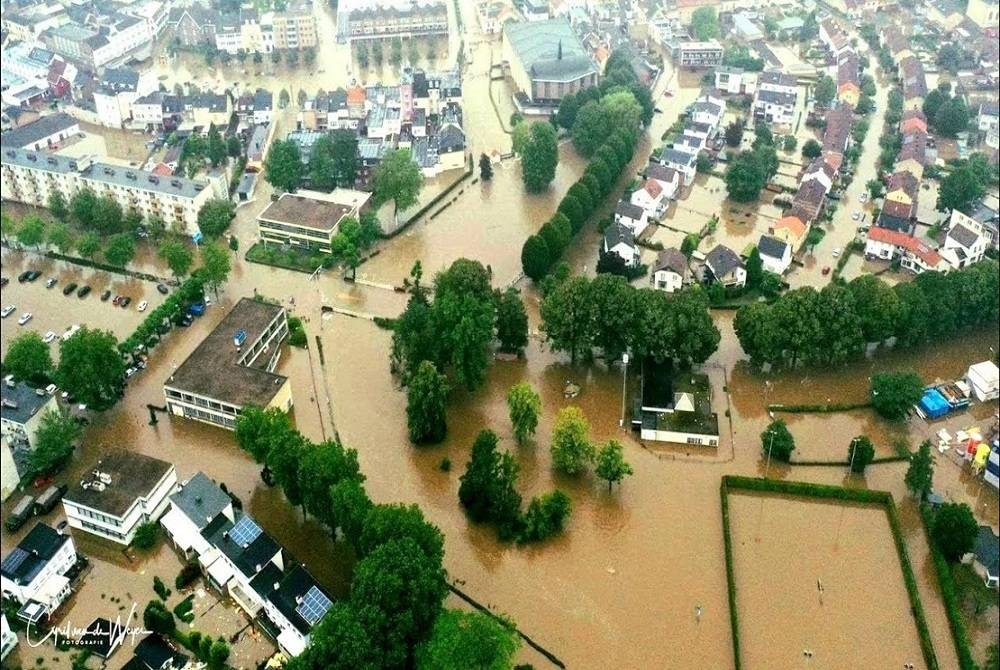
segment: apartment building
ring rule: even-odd
[[[38,150],[48,148],[80,133],[79,121],[65,113],[60,112],[40,117],[31,123],[10,130],[0,135],[0,147],[21,149]]]
[[[87,24],[67,23],[43,32],[40,37],[49,49],[81,64],[88,69],[97,70],[116,61],[148,45],[153,38],[156,18],[153,23],[146,19],[122,13],[115,13],[105,16],[101,16]]]
[[[63,497],[63,508],[70,526],[122,545],[130,545],[137,529],[143,523],[158,521],[166,510],[169,497],[177,483],[176,471],[172,463],[121,448],[103,450],[101,459]]]
[[[431,36],[448,34],[448,16],[447,7],[444,0],[342,0],[338,6],[337,17],[337,40],[342,43],[367,40],[389,40],[396,37],[407,38]]]
[[[274,372],[280,356],[280,345],[288,334],[287,314],[281,306],[244,297],[164,383],[164,393],[168,410],[173,415],[213,424],[231,430],[235,429],[235,420],[244,406],[253,405],[264,408],[277,407],[286,412],[293,406],[291,386],[287,377]]]
[[[67,576],[77,563],[77,555],[73,539],[43,523],[39,522],[3,559],[0,565],[0,580],[4,601],[18,605],[17,617],[27,623],[36,624],[48,619],[52,614],[70,596],[70,580]]]
[[[10,39],[23,42],[29,42],[37,40],[40,34],[47,29],[58,27],[58,26],[70,21],[62,4],[54,3],[32,5],[16,11],[6,11],[0,21],[0,25],[8,34]]]
[[[299,247],[314,249],[327,253],[332,252],[332,241],[342,220],[350,216],[358,217],[357,208],[345,203],[340,202],[331,194],[299,190],[297,193],[285,193],[276,201],[270,203],[267,208],[257,216],[259,237],[266,243],[286,244]]]
[[[725,50],[722,44],[715,40],[708,41],[682,41],[671,44],[672,59],[681,67],[698,68],[712,68],[722,65]]]
[[[107,68],[100,77],[98,87],[94,92],[94,100],[96,112],[101,124],[108,127],[120,128],[133,119],[133,105],[139,98],[157,91],[158,81],[154,72],[148,70],[141,73],[131,68]]]
[[[316,22],[312,12],[312,4],[304,2],[289,4],[285,11],[273,12],[270,18],[270,26],[273,37],[273,48],[280,49],[312,48],[318,45]]]
[[[89,188],[98,194],[112,197],[126,210],[136,210],[146,218],[154,216],[161,218],[169,226],[178,226],[191,236],[201,235],[197,219],[199,210],[210,198],[225,195],[226,185],[217,181],[197,181],[176,177],[166,177],[136,169],[94,162],[88,157],[71,158],[66,156],[46,154],[30,150],[4,148],[0,157],[0,183],[5,199],[42,207],[47,207],[49,195],[56,190],[68,200],[81,189]]]

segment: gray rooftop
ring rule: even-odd
[[[661,153],[661,161],[669,164],[673,164],[687,166],[693,165],[696,160],[696,155],[691,153],[671,148],[664,148]]]
[[[634,220],[640,220],[644,212],[643,208],[622,199],[618,204],[615,210],[615,215],[625,217]]]
[[[3,133],[0,137],[0,146],[4,147],[19,148],[33,147],[37,142],[52,135],[68,129],[79,124],[77,120],[65,113],[59,113],[43,116],[29,124]]]
[[[762,90],[758,89],[757,94],[757,100],[767,103],[792,107],[796,104],[797,96],[794,94],[769,90]]]
[[[739,256],[731,249],[723,245],[718,245],[706,255],[706,263],[717,278],[725,276],[734,269],[739,267],[743,267],[743,263]]]
[[[1000,539],[996,533],[988,526],[982,524],[979,529],[974,549],[974,553],[977,561],[987,569],[991,576],[997,576],[1000,571]]]
[[[199,472],[179,488],[178,492],[170,497],[171,503],[178,508],[195,524],[199,531],[206,527],[213,519],[231,504],[231,499],[220,487],[202,472]]]
[[[760,255],[776,259],[782,259],[786,251],[787,247],[786,243],[776,238],[764,234],[760,239],[757,246]]]
[[[624,243],[631,247],[635,246],[634,234],[629,227],[619,224],[614,224],[607,227],[604,237],[605,248],[609,250],[620,243]]]
[[[20,424],[24,424],[40,410],[46,403],[53,400],[53,396],[43,392],[41,396],[37,394],[35,390],[23,382],[16,382],[12,388],[5,383],[2,387],[2,406],[0,406],[0,415],[5,420]]]
[[[170,463],[153,457],[119,448],[104,450],[101,458],[79,483],[75,484],[64,497],[66,501],[87,507],[114,516],[120,517],[125,514],[138,498],[149,496],[173,467]],[[91,485],[97,478],[95,471],[110,476],[110,482],[102,487],[96,487]]]
[[[572,29],[567,19],[550,19],[549,20],[521,23],[508,23],[503,27],[504,36],[518,56],[524,69],[534,77],[549,80],[568,81],[590,74],[597,74],[597,69],[579,38]]]
[[[676,248],[668,248],[658,253],[656,261],[652,269],[653,273],[665,270],[671,271],[683,276],[687,274],[688,270],[688,260],[686,256]]]

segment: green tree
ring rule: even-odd
[[[410,152],[406,148],[387,152],[376,168],[373,175],[373,198],[377,206],[392,200],[394,207],[394,217],[398,220],[399,210],[405,210],[416,204],[418,195],[423,185],[423,178],[417,165],[412,159]]]
[[[947,502],[941,505],[935,514],[931,526],[931,534],[932,540],[948,562],[957,562],[966,554],[972,551],[978,532],[978,524],[969,506],[964,503]]]
[[[391,59],[392,64],[398,67],[402,61],[402,42],[401,38],[397,36],[392,39],[390,44],[391,52],[390,61]]]
[[[173,615],[159,599],[153,599],[147,605],[143,613],[143,626],[147,630],[169,636],[176,630],[176,623]]]
[[[97,201],[97,197],[94,191],[85,187],[76,192],[71,198],[70,203],[70,210],[73,217],[81,227],[87,228],[94,225],[94,212]]]
[[[358,610],[348,601],[337,601],[328,611],[310,633],[310,642],[301,654],[291,659],[286,667],[290,670],[379,670],[371,638],[359,618]]]
[[[268,182],[277,189],[289,192],[295,191],[301,181],[305,169],[301,159],[301,155],[297,144],[291,141],[278,139],[274,141],[265,159],[264,164],[265,177]]]
[[[160,535],[160,526],[154,521],[148,521],[139,524],[136,528],[133,538],[131,546],[136,549],[143,551],[147,551],[153,548],[159,539]],[[169,590],[162,586],[162,580],[160,583],[163,589],[163,593],[169,596]],[[164,595],[160,595],[161,599],[165,600]],[[157,584],[154,581],[154,590]]]
[[[634,473],[632,466],[625,460],[622,445],[614,440],[610,440],[597,452],[595,474],[601,479],[607,481],[610,492],[614,483],[621,482],[625,477]]]
[[[59,221],[64,223],[68,221],[70,214],[69,206],[64,195],[58,190],[53,189],[50,194],[47,200],[47,206],[53,216]]]
[[[514,125],[511,132],[512,151],[520,156],[531,137],[530,125],[522,121]]]
[[[534,435],[537,428],[541,405],[540,395],[526,382],[521,382],[511,387],[507,395],[507,402],[510,420],[512,425],[516,441],[522,445],[526,443],[530,437]]]
[[[33,475],[43,476],[60,470],[72,456],[75,444],[82,432],[82,427],[71,417],[56,409],[49,409],[43,413],[35,436],[34,447],[29,453],[29,467]]]
[[[546,242],[540,235],[530,235],[522,247],[521,257],[522,269],[526,276],[538,283],[547,273],[553,261]]]
[[[332,190],[337,184],[337,180],[332,155],[333,141],[330,135],[324,134],[314,142],[310,151],[309,168],[309,177],[312,188],[327,191]]]
[[[517,290],[512,287],[505,291],[498,294],[496,308],[496,337],[499,342],[501,352],[521,354],[528,341],[528,320],[524,305]]]
[[[230,649],[227,643],[221,638],[217,638],[211,645],[208,656],[208,667],[212,670],[220,670],[225,667],[227,661],[230,655]]]
[[[441,564],[444,558],[444,536],[438,528],[426,520],[418,505],[386,504],[372,506],[366,517],[358,543],[358,555],[363,558],[387,542],[405,537],[413,540],[425,555],[432,558],[436,563]]]
[[[947,212],[954,210],[967,211],[972,205],[980,201],[985,193],[985,186],[971,167],[964,166],[953,170],[941,181],[938,194],[937,210]]]
[[[562,283],[542,300],[540,312],[543,321],[541,328],[553,350],[568,351],[574,364],[578,355],[584,353],[589,354],[591,345],[596,315],[591,297],[590,282],[586,277],[573,277]]]
[[[492,431],[483,430],[478,435],[473,445],[470,459],[460,480],[458,495],[460,503],[472,521],[478,523],[490,522],[498,525],[503,536],[512,537],[516,532],[520,516],[521,497],[516,488],[518,466],[510,453],[497,452],[498,438]]]
[[[932,490],[934,466],[934,458],[931,450],[932,446],[930,440],[925,440],[919,446],[917,452],[910,457],[910,464],[905,475],[904,481],[909,492],[922,502]]]
[[[573,144],[579,154],[586,158],[591,157],[606,140],[611,130],[608,111],[599,101],[590,101],[581,107],[575,117],[575,121],[572,126],[571,133]]]
[[[218,298],[218,288],[227,281],[231,268],[231,254],[218,242],[213,241],[202,244],[200,248],[201,264],[201,277],[207,286],[211,287]]]
[[[727,125],[724,131],[724,138],[727,146],[731,148],[735,148],[740,146],[744,132],[745,125],[742,119],[738,118]]]
[[[751,151],[744,151],[731,160],[726,170],[725,180],[729,197],[737,202],[751,202],[757,199],[761,191],[776,171],[778,163],[776,153],[773,146],[761,143]]]
[[[563,408],[558,414],[553,432],[551,450],[553,466],[556,470],[568,475],[577,475],[583,472],[594,460],[596,450],[589,438],[589,425],[583,413],[579,408],[571,406]]]
[[[714,7],[699,7],[692,13],[691,20],[691,29],[696,39],[700,41],[706,41],[719,37],[720,31],[718,17]]]
[[[927,117],[933,120],[933,124],[938,133],[946,137],[954,137],[959,133],[968,129],[969,123],[969,111],[963,99],[957,96],[942,104],[933,117]]]
[[[103,410],[112,406],[122,396],[125,365],[118,350],[118,343],[113,334],[107,331],[95,330],[84,326],[70,338],[60,342],[59,363],[54,376],[58,386],[95,410]]]
[[[225,162],[227,153],[227,147],[226,142],[222,137],[217,127],[212,123],[209,128],[207,154],[212,165],[216,167]]]
[[[104,256],[107,262],[114,266],[124,268],[135,258],[135,245],[134,236],[129,233],[120,233],[111,236],[108,241],[104,249]]]
[[[816,139],[809,139],[803,144],[801,154],[808,159],[814,159],[822,155],[822,146]]]
[[[890,420],[900,420],[904,418],[912,406],[919,401],[923,394],[923,383],[918,374],[912,371],[878,373],[872,376],[870,393],[871,403],[876,412],[883,417]]]
[[[356,450],[344,448],[340,443],[332,440],[325,440],[306,449],[299,467],[303,506],[306,512],[323,521],[335,529],[337,525],[330,523],[332,514],[331,492],[339,482],[350,479],[363,480],[364,476],[361,473]]]
[[[35,215],[29,215],[24,218],[20,227],[16,234],[16,238],[21,245],[38,248],[46,240],[46,221]]]
[[[900,309],[899,297],[885,282],[873,275],[863,275],[849,282],[847,287],[854,297],[855,311],[859,319],[864,342],[881,342],[892,336]]]
[[[485,153],[481,153],[478,164],[479,165],[480,177],[481,181],[486,182],[491,181],[493,174],[493,167],[490,158]]]
[[[795,448],[794,440],[783,419],[773,420],[761,435],[762,449],[765,458],[772,458],[784,462],[790,462],[792,452]]]
[[[166,238],[158,246],[157,254],[159,258],[166,262],[174,276],[178,278],[185,276],[190,271],[194,260],[193,253],[189,247],[182,241],[176,238]]]
[[[522,178],[526,189],[531,193],[538,193],[544,191],[555,176],[556,167],[558,163],[558,149],[556,132],[552,125],[548,123],[537,122],[530,125],[530,135],[521,152],[522,160]]]
[[[929,123],[933,124],[938,112],[944,105],[950,101],[950,95],[938,89],[933,89],[925,96],[922,106],[922,110]]]
[[[511,624],[502,623],[482,612],[469,612],[447,609],[438,616],[429,639],[418,649],[416,666],[417,670],[454,670],[460,668],[480,670],[510,670],[514,655],[522,642]]]
[[[10,237],[16,235],[17,230],[19,230],[19,224],[13,217],[9,216],[5,211],[0,214],[0,236],[3,242],[7,243]]]
[[[849,445],[848,454],[848,460],[852,472],[860,474],[864,473],[865,469],[875,458],[875,446],[867,436],[862,435],[853,439]]]
[[[567,130],[573,128],[579,110],[582,104],[575,93],[571,92],[562,97],[559,108],[556,114],[556,120],[559,126]]]
[[[359,562],[355,568],[351,589],[351,602],[359,613],[359,622],[372,638],[372,646],[378,656],[377,666],[385,670],[401,669],[408,666],[418,645],[429,637],[447,591],[444,571],[438,561],[426,554],[412,538],[405,537],[385,542]]]
[[[751,251],[746,263],[746,286],[749,288],[758,288],[764,273],[763,264],[759,250],[755,245]]]
[[[787,153],[794,152],[797,147],[798,142],[794,135],[785,135],[782,141],[782,149]]]
[[[17,378],[39,384],[46,380],[53,366],[49,345],[45,343],[40,335],[34,331],[27,331],[20,334],[10,342],[7,354],[3,361],[3,369]]]
[[[102,245],[100,235],[90,232],[82,235],[77,244],[77,251],[83,258],[92,260],[100,250]]]
[[[230,157],[237,158],[241,156],[243,152],[243,146],[238,136],[234,135],[228,138],[226,142],[226,152]]]
[[[643,119],[643,109],[632,93],[626,90],[620,90],[607,93],[601,100],[600,104],[606,112],[609,128],[617,132],[625,131],[631,133],[637,133]]]
[[[833,78],[828,75],[823,74],[818,78],[814,88],[813,94],[815,98],[817,105],[825,107],[836,97],[837,91],[837,85]]]
[[[544,540],[561,532],[571,512],[571,500],[564,492],[557,490],[532,499],[522,521],[522,529],[518,536],[518,541],[524,543]]]
[[[290,418],[278,408],[273,407],[265,410],[254,406],[245,406],[236,419],[235,428],[235,437],[240,448],[248,453],[259,463],[265,463],[272,446],[284,439],[293,430]]]
[[[323,517],[330,528],[335,531],[339,529],[348,542],[357,550],[359,540],[367,514],[373,505],[361,481],[357,478],[342,479],[332,486],[330,490],[330,507]]]
[[[92,219],[92,225],[99,232],[105,235],[111,235],[119,232],[123,229],[124,213],[118,202],[110,196],[101,196],[96,199],[93,210]]]
[[[447,431],[446,412],[446,405],[448,390],[447,378],[438,372],[433,363],[429,361],[422,361],[408,385],[407,402],[407,422],[410,440],[416,444],[435,443],[443,440]]]
[[[222,235],[228,228],[235,215],[235,204],[226,199],[214,198],[205,202],[199,210],[197,220],[199,228],[204,236],[212,238]]]

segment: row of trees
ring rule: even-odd
[[[607,361],[618,360],[626,350],[638,357],[651,356],[660,361],[671,359],[689,363],[703,363],[716,349],[721,337],[710,316],[708,299],[703,290],[695,287],[669,296],[661,291],[633,288],[620,275],[602,274],[594,278],[572,277],[551,285],[541,304],[542,329],[552,349],[568,352],[574,363],[579,356],[590,358],[597,348]]]
[[[315,445],[293,428],[287,415],[273,408],[266,410],[249,407],[237,418],[236,437],[240,446],[265,466],[265,473],[281,486],[288,500],[325,524],[334,537],[349,544],[358,556],[349,596],[335,604],[311,633],[309,646],[288,665],[293,670],[331,670],[437,668],[451,659],[477,653],[485,654],[490,662],[506,662],[519,645],[511,627],[479,615],[442,614],[442,604],[447,591],[443,539],[440,530],[426,520],[417,505],[373,504],[365,490],[356,451],[329,440]],[[470,635],[464,626],[474,628],[482,637]]]
[[[772,304],[757,303],[741,307],[736,313],[734,327],[741,346],[753,364],[830,365],[843,362],[861,354],[866,343],[881,342],[895,336],[898,345],[911,346],[944,339],[958,332],[997,322],[1000,311],[1000,278],[996,261],[984,260],[978,264],[946,274],[925,271],[912,281],[891,287],[875,276],[865,275],[845,285],[831,284],[820,291],[807,287],[787,292]]]

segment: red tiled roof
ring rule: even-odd
[[[892,216],[905,219],[910,219],[912,215],[912,205],[910,205],[896,201],[890,200],[886,200],[883,205],[882,209],[882,213]]]
[[[646,179],[643,185],[643,189],[653,198],[658,198],[661,194],[663,189],[659,182],[654,179]]]
[[[942,258],[938,252],[914,237],[901,232],[879,227],[872,227],[868,233],[868,239],[898,247],[911,253],[930,267],[935,267],[941,262]]]
[[[773,226],[773,230],[786,229],[796,238],[800,238],[806,231],[806,225],[800,217],[796,215],[786,215],[777,221]]]

